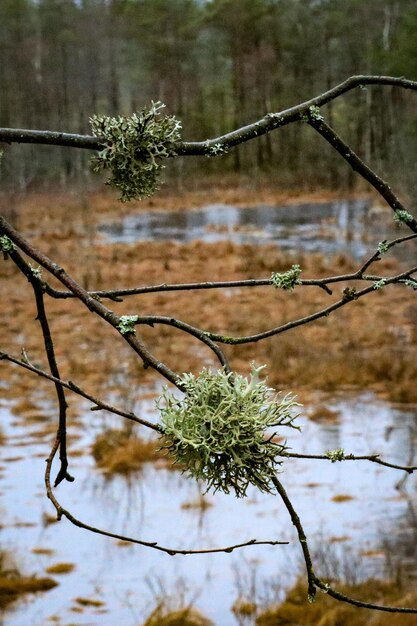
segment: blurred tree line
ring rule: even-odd
[[[391,74],[417,80],[417,6],[415,0],[211,0],[1,0],[0,5],[0,121],[2,127],[21,127],[90,133],[89,118],[93,113],[128,115],[153,100],[161,100],[183,121],[183,139],[203,140],[248,123],[271,111],[278,111],[316,95],[353,74]],[[352,92],[323,109],[326,119],[359,154],[384,175],[396,176],[397,184],[409,187],[416,174],[417,138],[417,95],[388,87],[374,87]],[[233,171],[270,174],[279,184],[337,187],[353,186],[352,174],[313,130],[300,123],[267,135],[218,159],[183,159],[170,165],[168,173],[182,175]],[[87,181],[89,155],[85,151],[33,146],[12,146],[7,149],[0,175],[4,183],[13,180],[22,190],[43,181],[70,183]]]

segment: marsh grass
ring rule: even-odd
[[[0,610],[4,609],[24,595],[46,591],[51,589],[59,584],[51,578],[46,577],[26,576],[22,574],[13,562],[7,553],[3,551],[0,554]]]
[[[153,610],[142,626],[211,626],[212,622],[196,609],[192,607],[188,607],[170,611],[162,605]]]
[[[274,246],[259,247],[233,244],[227,241],[210,244],[197,241],[181,244],[170,242],[139,242],[129,245],[106,245],[95,230],[100,221],[136,211],[198,207],[210,201],[220,201],[240,205],[263,202],[298,201],[300,197],[279,196],[276,191],[227,188],[220,185],[218,189],[189,192],[172,197],[162,195],[131,206],[117,204],[111,196],[89,194],[82,202],[75,196],[34,196],[22,198],[17,208],[19,225],[43,251],[57,261],[79,280],[88,274],[89,287],[97,289],[152,284],[266,277],[300,263],[305,278],[349,271],[355,266],[344,254],[327,259],[319,255],[288,254]],[[246,375],[250,361],[267,364],[268,383],[276,389],[290,389],[299,393],[304,389],[321,389],[331,391],[342,388],[371,389],[394,401],[417,403],[417,345],[415,293],[410,289],[395,287],[376,292],[364,300],[355,302],[325,319],[253,345],[225,346],[234,370]],[[119,315],[158,314],[172,316],[209,330],[230,335],[252,334],[312,312],[331,303],[332,297],[313,287],[299,288],[289,293],[269,287],[249,289],[144,294],[111,305]],[[73,300],[48,301],[48,309],[62,376],[107,399],[122,389],[154,384],[155,375],[150,369],[144,370],[121,337]],[[31,289],[9,261],[0,264],[0,295],[3,313],[0,335],[1,348],[16,354],[23,345],[32,360],[46,367]],[[158,326],[137,328],[137,332],[158,357],[180,374],[185,371],[197,373],[205,366],[213,366],[212,354],[176,329]],[[1,394],[17,403],[19,415],[40,418],[39,396],[55,401],[52,385],[6,364],[1,368],[7,387]],[[398,263],[388,255],[377,265],[381,275],[397,271]]]
[[[49,567],[45,570],[48,574],[56,574],[58,575],[71,573],[75,569],[75,565],[72,563],[58,563]]]
[[[305,581],[300,580],[287,594],[283,602],[275,605],[270,606],[259,613],[255,622],[256,626],[331,626],[416,626],[416,615],[387,614],[362,609],[343,603],[338,603],[324,594],[319,595],[316,602],[312,604],[307,604],[306,597]],[[364,601],[395,606],[415,606],[417,602],[417,591],[410,586],[402,586],[395,582],[372,580],[355,584],[340,584],[335,585],[338,590],[347,595]]]
[[[166,459],[166,455],[158,450],[162,443],[155,440],[145,440],[137,436],[130,428],[114,429],[109,428],[105,430],[96,437],[92,447],[92,454],[98,467],[105,471],[108,475],[115,474],[127,475],[141,470],[144,463],[152,462],[161,459]]]

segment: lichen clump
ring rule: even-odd
[[[181,123],[173,116],[161,116],[160,111],[165,105],[159,102],[152,102],[150,108],[145,108],[129,117],[111,117],[99,115],[95,115],[90,119],[93,134],[98,137],[103,137],[105,146],[93,159],[92,163],[93,171],[100,172],[105,169],[111,169],[111,175],[105,183],[115,188],[121,193],[120,200],[125,201],[152,196],[159,187],[159,175],[164,167],[161,160],[175,154],[174,143],[179,140],[180,136]]]
[[[179,379],[185,391],[184,398],[178,398],[165,388],[158,402],[166,447],[177,463],[182,465],[191,477],[205,481],[209,490],[235,493],[237,497],[245,496],[249,484],[253,484],[263,492],[272,492],[272,480],[281,462],[279,456],[285,449],[285,445],[273,441],[276,432],[270,430],[280,426],[294,427],[294,407],[300,406],[290,393],[280,398],[258,377],[262,367],[253,367],[249,378],[220,370],[213,372],[205,368],[198,376],[188,373]]]
[[[272,273],[271,278],[271,282],[274,287],[282,289],[288,291],[292,291],[295,287],[295,286],[300,284],[299,278],[302,271],[299,264],[294,264],[290,269],[285,272],[281,273]]]

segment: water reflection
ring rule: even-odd
[[[359,259],[382,239],[392,239],[398,236],[398,227],[394,225],[390,212],[375,210],[369,200],[340,200],[329,202],[296,204],[289,206],[279,206],[261,205],[252,207],[240,208],[224,204],[211,204],[197,210],[188,210],[169,212],[152,211],[128,216],[117,222],[102,225],[99,229],[110,242],[131,243],[140,240],[171,240],[179,242],[186,242],[197,239],[207,242],[214,242],[227,239],[239,244],[249,244],[262,245],[274,243],[285,249],[298,250],[305,252],[318,252],[328,255],[345,253]]]
[[[43,492],[42,475],[47,444],[41,439],[30,446],[30,453],[6,464],[3,459],[11,455],[5,446],[0,449],[0,461],[5,468],[1,483],[0,505],[4,510],[1,547],[13,550],[23,558],[25,570],[42,574],[48,566],[59,562],[74,563],[75,571],[59,578],[60,586],[27,604],[19,605],[4,617],[4,626],[42,625],[59,612],[62,622],[81,625],[106,626],[122,623],[128,626],[139,626],[149,612],[152,600],[147,581],[163,577],[169,590],[181,578],[190,589],[201,591],[196,606],[218,625],[237,623],[229,610],[236,597],[235,571],[242,559],[255,560],[261,580],[276,583],[278,572],[285,571],[285,587],[293,584],[299,571],[299,548],[286,512],[279,500],[252,490],[247,499],[241,500],[222,494],[208,497],[214,505],[203,511],[182,506],[199,498],[198,486],[180,475],[149,465],[129,482],[120,477],[107,481],[95,468],[89,454],[75,458],[76,483],[60,485],[58,494],[64,506],[88,523],[177,548],[227,545],[252,538],[289,540],[291,545],[272,547],[258,546],[249,548],[243,553],[170,557],[155,551],[99,537],[73,527],[67,521],[43,527],[42,514],[52,512]],[[313,546],[341,545],[358,566],[355,570],[359,579],[372,575],[383,575],[389,555],[395,554],[396,566],[417,575],[417,555],[412,547],[416,531],[415,510],[416,485],[413,475],[407,481],[401,494],[395,487],[400,476],[398,472],[365,462],[334,463],[288,459],[283,469],[282,480],[302,519]],[[339,413],[337,422],[328,424],[301,418],[303,433],[291,432],[288,443],[295,451],[315,453],[340,447],[355,454],[380,453],[392,462],[407,462],[410,452],[410,430],[415,434],[417,410],[397,408],[366,395],[321,399],[325,404]],[[0,412],[10,444],[25,432],[24,418],[12,421],[10,413],[3,407]],[[86,413],[82,439],[76,443],[77,449],[89,450],[95,433],[89,425],[90,415]],[[77,597],[91,597],[106,603],[102,608],[87,607],[74,618]],[[53,554],[32,553],[33,548],[48,548]],[[336,502],[334,497],[341,494],[352,498]],[[20,522],[30,522],[32,526],[21,527]]]

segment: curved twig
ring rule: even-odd
[[[307,538],[300,519],[289,498],[284,487],[276,476],[272,480],[290,516],[292,522],[296,529],[303,556],[306,569],[308,584],[308,600],[314,603],[317,587],[330,596],[338,600],[358,607],[392,613],[400,613],[417,614],[417,608],[408,608],[378,605],[357,600],[339,592],[319,578],[315,573],[308,545]]]
[[[59,445],[59,441],[57,438],[46,461],[45,480],[46,493],[48,498],[52,503],[56,510],[58,521],[65,517],[74,525],[78,527],[100,535],[148,547],[165,553],[171,556],[180,555],[206,554],[217,553],[230,553],[241,548],[250,546],[267,545],[271,546],[282,545],[288,545],[288,541],[265,541],[254,539],[224,547],[190,550],[171,548],[159,545],[157,542],[151,542],[111,532],[92,526],[81,521],[72,515],[69,511],[62,507],[56,498],[53,491],[50,480],[52,464]]]
[[[150,366],[161,374],[168,380],[181,389],[179,377],[169,368],[155,357],[135,334],[131,332],[125,333],[121,333],[120,328],[121,318],[93,297],[70,276],[66,273],[64,269],[36,249],[6,221],[4,217],[0,216],[0,233],[6,234],[14,244],[53,275],[64,285],[91,311],[95,313],[119,332],[125,340],[141,358],[145,367]],[[13,261],[16,258],[17,252],[11,250],[8,254]]]

